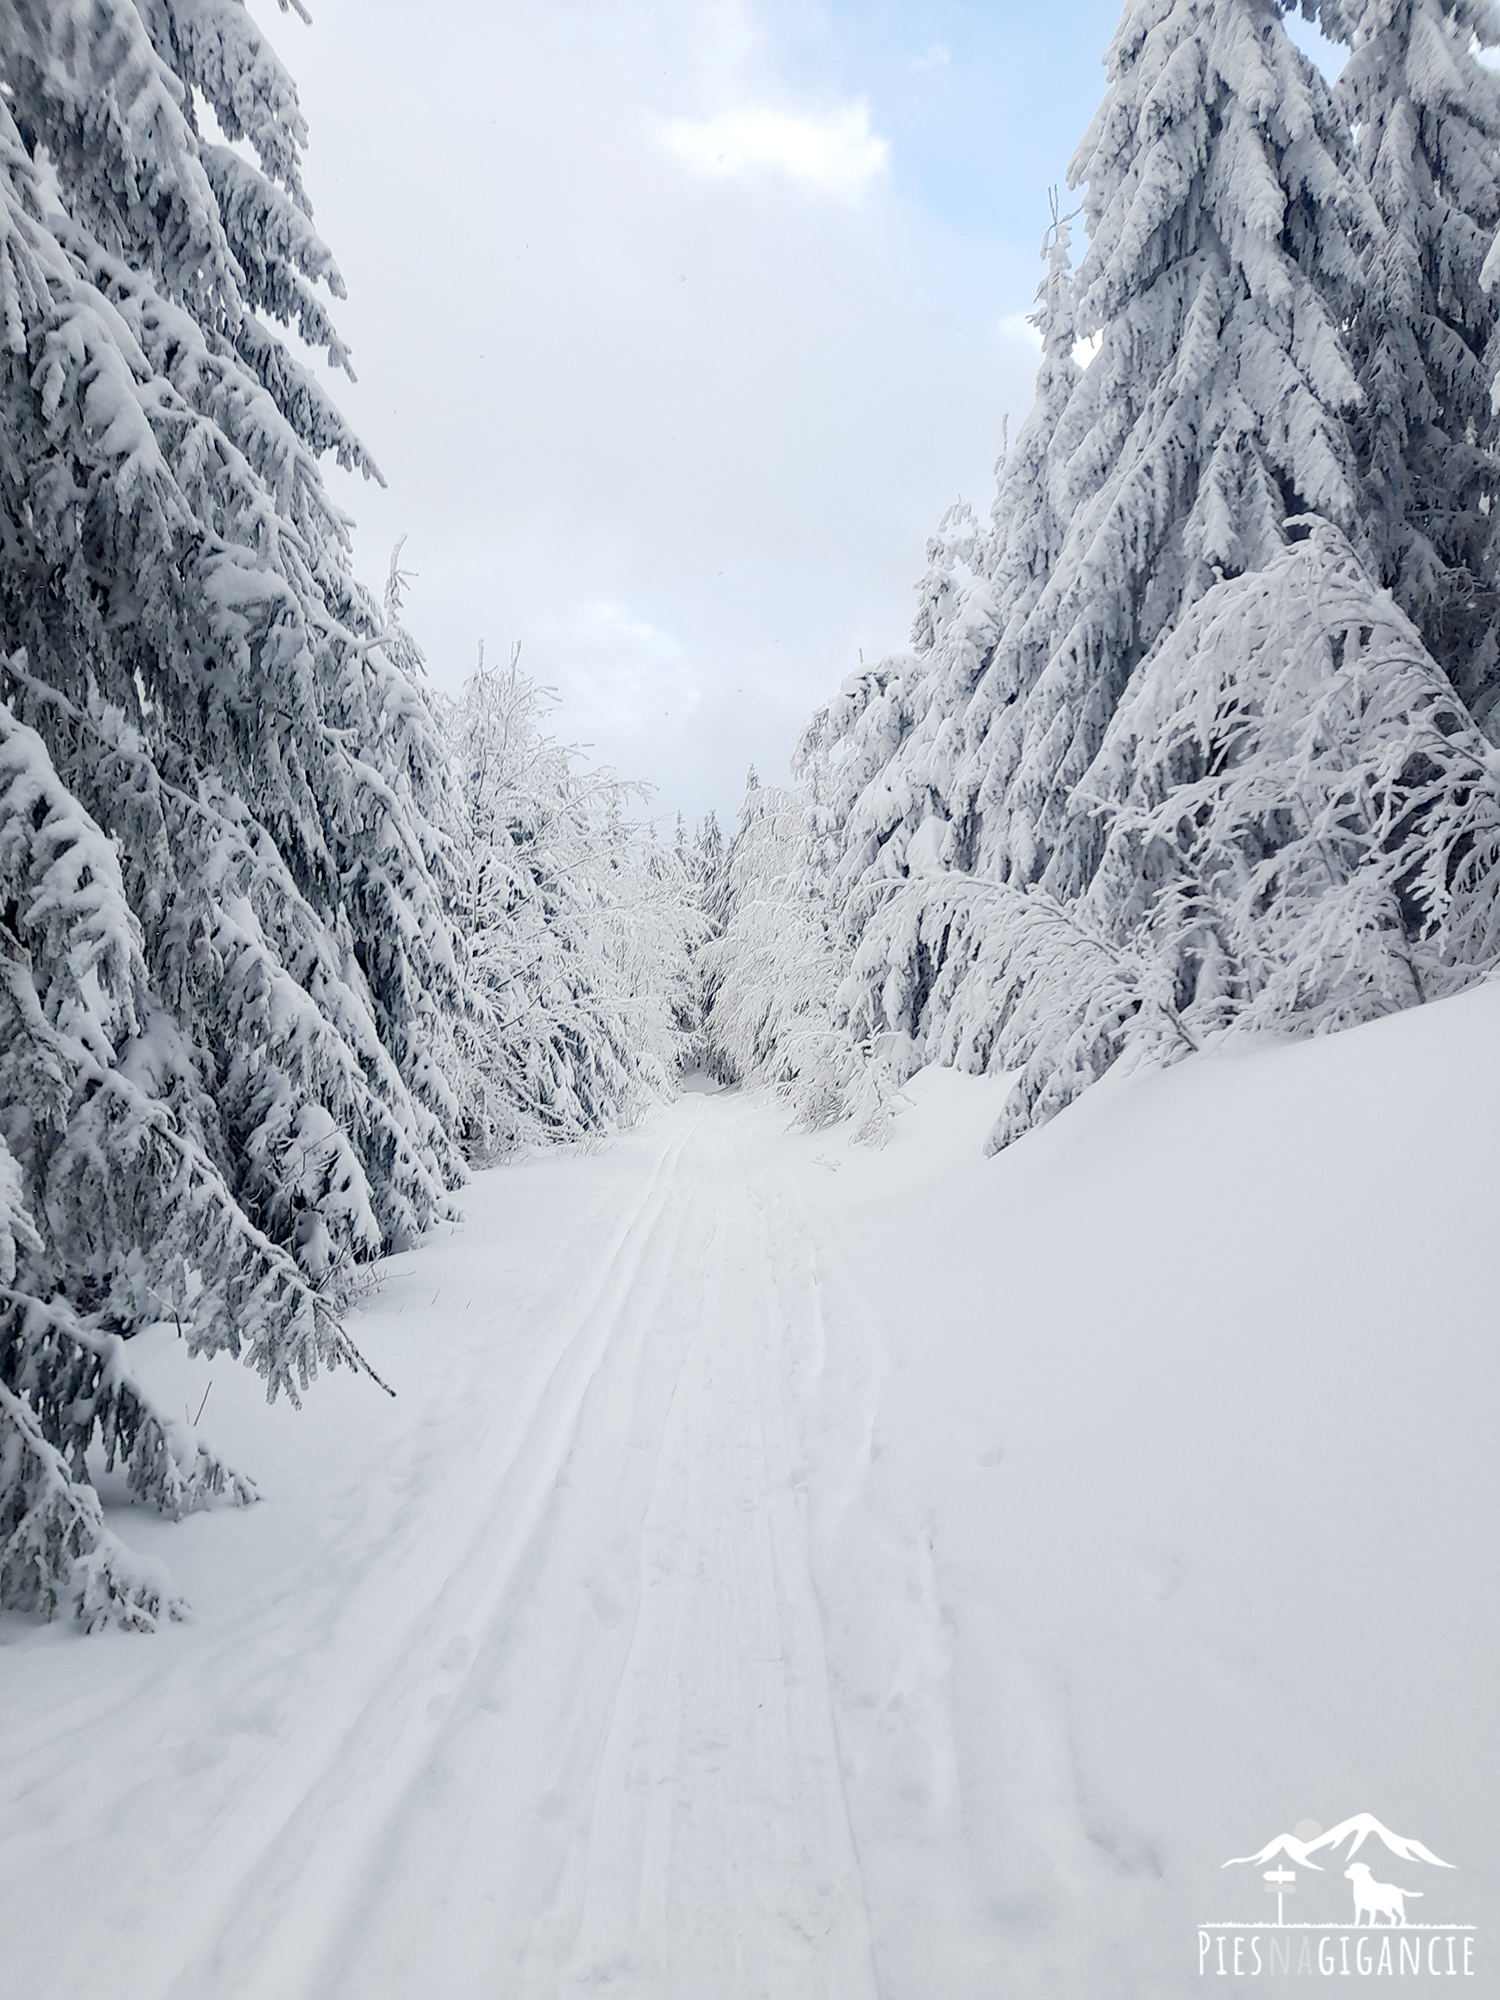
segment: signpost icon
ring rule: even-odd
[[[1264,1876],[1267,1894],[1277,1894],[1278,1906],[1277,1925],[1284,1928],[1284,1917],[1283,1898],[1285,1894],[1295,1894],[1295,1871],[1280,1865],[1277,1869],[1265,1871]]]

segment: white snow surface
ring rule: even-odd
[[[169,1564],[196,1617],[150,1638],[0,1622],[0,1989],[15,2000],[104,1992],[113,2000],[529,2000],[599,1992],[639,2000],[970,2000],[1179,1995],[1198,1989],[1197,1924],[1272,1916],[1254,1871],[1221,1868],[1289,1825],[1372,1813],[1455,1864],[1444,1872],[1377,1858],[1423,1896],[1422,1921],[1479,1924],[1479,1966],[1496,1947],[1497,1769],[1496,1133],[1500,1131],[1500,985],[1339,1035],[1106,1083],[994,1160],[980,1152],[1006,1086],[933,1070],[913,1080],[884,1151],[785,1131],[785,1110],[752,1094],[696,1092],[606,1149],[530,1159],[477,1178],[465,1222],[393,1261],[353,1331],[398,1398],[346,1376],[316,1384],[301,1414],[260,1402],[256,1380],[226,1361],[191,1362],[166,1330],[133,1343],[142,1380],[171,1408],[209,1398],[202,1427],[266,1497],[170,1525],[126,1506],[108,1510],[132,1546]],[[1299,1916],[1348,1918],[1338,1870],[1306,1881]]]

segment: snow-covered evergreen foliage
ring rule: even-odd
[[[690,838],[679,813],[674,842],[675,860],[686,884],[697,922],[687,946],[689,985],[683,1024],[689,1035],[689,1065],[717,1074],[707,1024],[713,996],[713,946],[722,935],[726,916],[727,882],[727,848],[715,813],[711,809]],[[727,1075],[720,1075],[720,1081],[731,1081]]]
[[[789,825],[819,801],[826,867],[802,893],[828,908],[832,961],[847,967],[831,1006],[814,980],[805,997],[839,1038],[821,1044],[820,1072],[869,1061],[1022,1071],[997,1142],[1048,1116],[1115,1061],[1170,1060],[1229,1032],[1333,1028],[1461,986],[1497,960],[1497,761],[1458,694],[1484,706],[1490,655],[1489,388],[1496,357],[1480,275],[1494,214],[1493,82],[1475,60],[1493,25],[1477,0],[1309,0],[1304,10],[1354,47],[1337,101],[1288,39],[1277,0],[1131,0],[1110,50],[1110,91],[1074,161],[1090,242],[1075,279],[1056,203],[1036,321],[1044,343],[1036,406],[1003,465],[991,523],[956,512],[931,548],[910,651],[850,677],[803,737],[804,798],[779,809]],[[801,1058],[772,1008],[817,955],[784,918],[765,926],[751,988],[739,998],[756,1064],[796,1091]],[[714,1017],[738,1018],[723,992]]]
[[[797,769],[816,804],[819,861],[826,877],[819,890],[841,914],[840,927],[857,936],[880,884],[905,869],[910,842],[950,832],[952,775],[965,764],[967,717],[976,689],[994,660],[999,632],[1023,633],[1061,553],[1066,531],[1066,482],[1052,441],[1080,378],[1070,270],[1071,218],[1060,215],[1053,195],[1054,221],[1041,250],[1047,271],[1032,319],[1043,341],[1035,402],[1013,448],[1002,453],[991,520],[981,523],[966,502],[952,506],[929,543],[909,652],[847,676],[837,697],[814,718],[798,751]],[[959,828],[962,865],[970,865],[976,820],[971,812]]]
[[[120,1344],[143,1322],[174,1318],[197,1349],[237,1351],[293,1397],[321,1366],[357,1359],[336,1318],[341,1274],[355,1261],[411,1239],[441,1207],[462,1166],[449,1136],[457,1106],[434,1053],[458,986],[444,884],[448,775],[440,734],[392,624],[350,577],[347,525],[320,483],[318,455],[373,469],[325,390],[272,327],[279,321],[348,365],[315,287],[341,292],[332,258],[313,230],[298,168],[305,133],[292,82],[240,0],[23,0],[0,9],[0,773],[0,1118],[12,1272],[0,1296],[0,1598],[83,1615],[154,1618],[167,1598],[137,1579],[99,1527],[85,1455],[92,1442],[127,1462],[135,1492],[175,1511],[220,1490],[251,1493],[188,1436],[156,1417],[131,1385]],[[256,163],[204,139],[203,106]]]
[[[1036,319],[1045,344],[1036,405],[1003,469],[991,527],[960,544],[966,575],[935,616],[919,610],[912,654],[846,683],[825,724],[838,742],[836,787],[847,832],[838,892],[857,934],[861,883],[904,871],[906,846],[931,819],[947,863],[1071,897],[1085,885],[1098,854],[1066,806],[1138,661],[1217,577],[1261,564],[1283,545],[1286,514],[1311,509],[1354,528],[1358,482],[1345,418],[1359,394],[1337,327],[1355,301],[1361,243],[1374,219],[1325,86],[1284,33],[1274,0],[1173,0],[1171,5],[1129,6],[1109,54],[1111,89],[1072,165],[1091,235],[1085,263],[1070,279],[1068,223],[1059,217],[1043,249],[1048,268]],[[1074,359],[1080,338],[1099,343],[1087,369]]]
[[[1069,810],[1098,829],[1102,859],[1086,891],[1075,899],[942,867],[896,879],[865,928],[842,998],[852,1041],[894,1030],[910,1039],[913,1061],[1023,1074],[995,1138],[1001,1144],[1053,1113],[1120,1058],[1169,1062],[1232,1030],[1328,1031],[1456,989],[1500,957],[1500,759],[1474,726],[1408,620],[1370,580],[1340,531],[1321,521],[1263,569],[1214,587],[1137,673]]]
[[[795,1092],[799,1114],[810,1126],[822,1123],[842,1110],[842,1091],[854,1069],[846,1038],[833,1027],[829,1010],[840,973],[817,865],[814,807],[802,796],[759,783],[752,769],[736,832],[725,857],[720,932],[704,955],[709,1004],[707,1068],[724,1082],[755,1080]]]
[[[693,950],[707,930],[686,842],[665,844],[626,816],[641,788],[577,764],[575,753],[548,737],[543,726],[554,697],[528,680],[514,658],[504,671],[487,670],[481,665],[446,714],[462,805],[458,861],[458,929],[464,957],[467,1008],[459,1029],[459,1074],[465,1141],[476,1159],[528,1145],[597,1133],[630,1121],[648,1101],[668,1092],[693,1054],[699,1018]]]
[[[1284,32],[1274,0],[1175,0],[1128,7],[1108,56],[1110,91],[1072,163],[1091,240],[1075,282],[1075,332],[1101,344],[1055,420],[1047,470],[1062,538],[1032,605],[1023,581],[1037,566],[999,553],[996,574],[1023,584],[999,603],[992,653],[964,719],[964,753],[948,790],[950,819],[972,820],[975,861],[998,880],[1042,881],[1057,895],[1072,896],[1086,883],[1097,854],[1063,839],[1069,796],[1093,757],[1130,675],[1166,629],[1217,580],[1264,564],[1282,547],[1287,514],[1312,511],[1354,529],[1359,495],[1345,418],[1359,395],[1338,331],[1358,292],[1360,246],[1372,222],[1326,87]],[[1011,512],[998,527],[1001,544],[1033,545],[1035,526]]]
[[[1496,369],[1500,300],[1492,288],[1500,261],[1487,266],[1500,228],[1500,75],[1480,60],[1481,49],[1500,46],[1500,13],[1490,0],[1303,0],[1326,34],[1351,50],[1334,95],[1356,138],[1358,161],[1383,221],[1358,297],[1351,340],[1364,400],[1354,426],[1366,494],[1365,519],[1375,570],[1416,624],[1482,727],[1500,734],[1500,616],[1493,511],[1500,489],[1491,388]]]

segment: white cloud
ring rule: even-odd
[[[562,618],[544,617],[538,621],[541,629],[583,645],[598,654],[627,654],[634,658],[648,658],[658,663],[678,660],[683,650],[681,643],[647,619],[633,613],[625,603],[611,599],[587,600]]]
[[[395,536],[408,530],[409,621],[443,687],[470,671],[481,635],[496,660],[521,639],[523,668],[564,697],[552,727],[628,776],[654,780],[662,809],[734,811],[749,758],[774,782],[802,723],[857,662],[904,643],[928,535],[958,492],[984,505],[1004,412],[1027,408],[1036,364],[1031,346],[996,341],[999,312],[1031,290],[1035,262],[946,231],[875,171],[858,199],[839,198],[767,161],[753,187],[693,170],[661,137],[685,106],[802,106],[766,57],[762,0],[611,0],[608,6],[479,7],[476,0],[434,0],[432,33],[412,34],[409,0],[320,0],[314,32],[251,0],[297,74],[314,136],[307,183],[350,290],[337,318],[355,353],[360,380],[333,388],[389,478],[384,491],[329,469],[334,496],[356,517],[359,572],[378,587]],[[825,106],[794,128],[841,132],[846,155],[876,142],[865,114],[830,119]]]
[[[558,616],[537,617],[534,630],[543,656],[556,662],[558,685],[568,704],[568,728],[609,745],[609,755],[618,760],[625,745],[639,757],[646,743],[660,735],[662,721],[682,727],[700,704],[701,695],[681,641],[617,599],[597,599],[584,602]],[[634,763],[625,775],[635,775]]]
[[[702,121],[673,120],[662,128],[662,137],[667,148],[694,171],[718,178],[739,178],[767,167],[841,197],[857,196],[887,169],[889,144],[871,129],[868,105],[861,100],[819,118],[758,107],[735,111]]]
[[[913,73],[919,74],[948,66],[951,60],[950,51],[941,43],[932,43],[921,54],[913,58],[909,66]]]

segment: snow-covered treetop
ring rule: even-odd
[[[1322,79],[1285,34],[1273,0],[1141,0],[1128,9],[1107,56],[1111,88],[1070,166],[1070,182],[1082,189],[1090,244],[1077,278],[1078,333],[1105,337],[1072,427],[1102,414],[1109,399],[1124,391],[1127,411],[1160,386],[1169,424],[1187,400],[1213,390],[1226,401],[1209,426],[1236,456],[1250,443],[1272,477],[1290,483],[1304,505],[1346,522],[1356,514],[1354,484],[1337,413],[1359,399],[1331,310],[1358,290],[1360,244],[1376,224],[1350,166],[1343,128]],[[1231,486],[1226,463],[1212,461],[1196,536],[1205,559],[1235,569],[1260,552],[1277,510],[1271,494],[1251,499],[1242,469]],[[1166,319],[1178,334],[1175,367],[1164,382],[1159,334]],[[1134,395],[1128,392],[1132,364],[1144,371]],[[1233,524],[1249,499],[1254,523]]]

